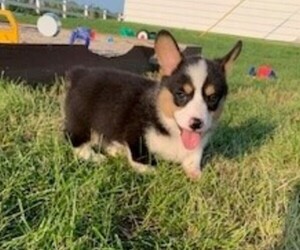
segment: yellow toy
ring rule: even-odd
[[[0,10],[0,20],[4,20],[3,19],[8,22],[8,23],[9,24],[4,26],[0,24],[0,43],[18,43],[19,41],[19,31],[18,24],[14,16],[11,11],[5,10]]]

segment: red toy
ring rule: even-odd
[[[262,65],[258,67],[257,71],[256,76],[261,79],[264,78],[268,78],[270,75],[272,71],[272,68],[270,66],[264,65]]]
[[[257,77],[259,79],[276,79],[277,77],[275,72],[271,66],[265,65],[260,65],[256,70],[255,67],[252,66],[249,70],[249,75],[254,76],[252,77]]]

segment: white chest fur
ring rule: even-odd
[[[193,151],[189,151],[185,149],[181,141],[180,135],[175,135],[169,136],[163,135],[157,132],[155,129],[152,128],[147,131],[145,138],[146,136],[146,143],[150,151],[151,152],[156,154],[160,156],[164,159],[180,163],[191,154],[193,154]]]
[[[207,143],[211,133],[208,133],[202,138],[201,143],[198,147],[193,150],[187,150],[184,146],[181,139],[179,131],[168,136],[158,133],[155,129],[151,128],[147,132],[145,136],[146,142],[150,152],[156,154],[166,160],[169,160],[175,162],[180,163],[186,172],[196,171],[200,171],[200,167],[202,156],[203,150]]]

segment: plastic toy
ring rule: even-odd
[[[156,39],[157,33],[158,32],[149,32],[149,39],[154,40]]]
[[[253,66],[251,66],[248,72],[249,75],[253,77],[257,77],[259,79],[275,79],[277,78],[277,74],[276,73],[272,67],[267,65],[260,65],[257,69]]]
[[[8,25],[4,27],[0,27],[0,43],[19,43],[19,31],[18,24],[14,16],[11,11],[5,10],[0,10],[0,16],[6,18],[7,22]]]
[[[136,37],[139,39],[146,40],[150,40],[148,39],[154,40],[156,37],[156,32],[150,32],[146,30],[141,30],[138,32],[137,33]]]
[[[141,30],[138,32],[137,33],[136,37],[139,39],[144,40],[148,40],[149,36],[149,32],[146,30]]]
[[[46,13],[40,17],[39,18],[37,22],[37,27],[39,32],[43,35],[47,37],[54,37],[59,34],[61,26],[61,23],[58,16],[56,14],[52,13]]]
[[[76,40],[83,40],[85,44],[86,47],[88,48],[90,44],[90,41],[95,39],[95,32],[88,28],[84,27],[79,27],[75,29],[72,32],[70,40],[70,44],[74,44]]]
[[[108,44],[109,43],[113,43],[114,42],[114,38],[112,36],[108,36],[107,39]]]
[[[131,29],[126,27],[122,27],[120,30],[120,35],[123,37],[135,37],[135,33],[134,30]]]

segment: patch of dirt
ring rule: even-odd
[[[123,38],[119,36],[113,35],[103,34],[97,33],[95,39],[91,41],[89,49],[94,52],[102,55],[111,56],[123,54],[130,50],[133,46],[138,45],[148,46],[153,47],[154,42],[151,40],[139,40],[135,38]],[[72,30],[65,29],[61,29],[58,35],[54,37],[45,37],[40,33],[35,25],[25,25],[21,24],[19,28],[20,28],[20,43],[49,44],[68,44],[71,36]],[[78,43],[83,43],[83,41],[78,41]],[[112,40],[112,42],[108,42],[108,40]]]

